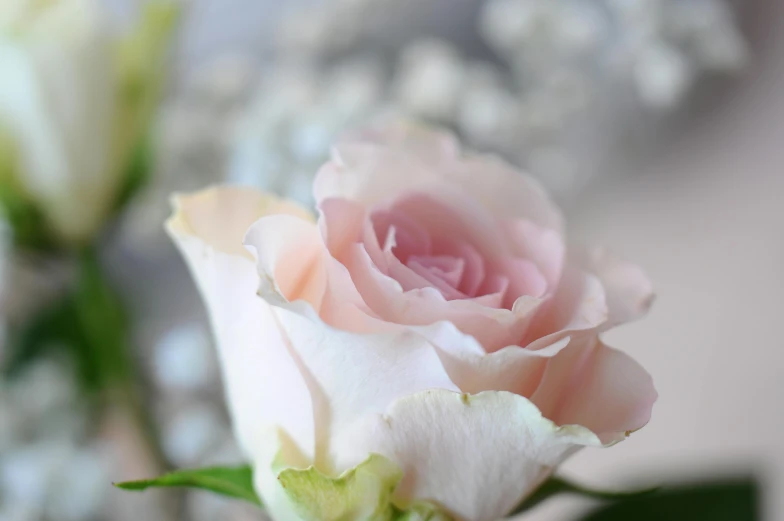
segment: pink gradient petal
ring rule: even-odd
[[[262,218],[250,227],[245,238],[246,248],[255,254],[261,282],[259,292],[271,301],[292,302],[300,299],[309,303],[326,322],[359,332],[391,331],[392,325],[379,320],[377,316],[365,303],[354,285],[346,268],[329,255],[321,240],[317,227],[313,224],[288,215],[273,215]]]
[[[319,206],[321,214],[319,224],[322,236],[330,255],[343,264],[351,249],[358,243],[362,243],[378,269],[386,273],[386,261],[384,253],[377,239],[364,207],[356,202],[344,199],[335,198],[322,201]]]
[[[528,220],[507,220],[502,222],[502,228],[508,240],[508,244],[514,257],[526,259],[534,263],[546,280],[549,289],[554,290],[561,276],[563,267],[565,263],[566,248],[562,237],[559,233],[553,230],[543,228]]]
[[[514,346],[508,346],[488,354],[473,336],[464,334],[449,322],[440,322],[429,326],[422,326],[415,329],[437,347],[439,355],[450,378],[463,392],[472,394],[489,390],[498,390],[512,392],[529,398],[538,387],[549,359],[565,348],[569,341],[568,337],[544,349],[533,351]]]
[[[572,341],[568,347],[549,360],[540,385],[531,399],[546,417],[560,425],[581,425],[598,434],[603,443],[617,442],[625,438],[627,434],[643,427],[650,419],[652,407],[657,397],[650,375],[635,361],[627,355],[605,345],[594,335],[587,335],[580,339]]]
[[[420,290],[426,288],[432,288],[440,292],[446,300],[452,300],[465,298],[465,296],[456,290],[440,277],[431,271],[426,269],[413,269],[412,267],[404,265],[392,252],[392,247],[385,250],[386,263],[388,267],[388,275],[398,282],[404,291]],[[390,228],[392,240],[392,244],[394,244],[394,228]]]
[[[465,270],[466,261],[464,259],[444,255],[440,256],[411,256],[407,264],[412,269],[418,273],[422,271],[426,272],[433,276],[437,277],[445,282],[453,288],[457,288],[459,285]]]
[[[419,192],[405,195],[396,200],[393,205],[394,210],[405,214],[427,232],[434,241],[433,254],[442,254],[436,247],[437,238],[446,237],[453,241],[470,243],[487,260],[502,258],[508,254],[503,236],[499,231],[497,222],[487,210],[477,205],[476,201],[452,188],[446,187],[438,192]]]
[[[249,228],[244,242],[251,252],[256,254],[259,272],[265,276],[261,283],[269,282],[274,285],[274,291],[281,295],[287,301],[303,300],[311,304],[316,310],[320,310],[327,283],[327,275],[324,265],[325,251],[316,225],[295,217],[280,214],[263,217]]]
[[[547,289],[547,282],[535,264],[529,260],[517,258],[504,259],[501,263],[501,272],[508,281],[508,287],[504,299],[503,307],[511,308],[517,298],[524,295],[536,297],[543,297]]]
[[[368,207],[392,200],[403,194],[422,190],[440,193],[439,187],[458,187],[463,194],[483,207],[492,210],[493,215],[498,218],[527,220],[560,233],[563,229],[561,214],[549,198],[539,182],[496,157],[461,154],[456,140],[449,134],[427,130],[417,126],[404,124],[378,131],[350,136],[335,147],[332,162],[320,170],[314,183],[314,194],[317,201],[336,196],[355,200]]]
[[[609,316],[602,329],[608,329],[618,325],[636,320],[646,315],[652,304],[655,297],[651,283],[644,271],[638,266],[622,259],[603,248],[597,248],[589,251],[578,251],[573,254],[579,264],[599,278],[605,290]]]
[[[596,330],[607,321],[608,312],[604,289],[600,280],[593,275],[582,271],[578,266],[569,264],[566,268],[557,292],[541,309],[521,343],[529,349],[536,350],[547,346],[567,336],[572,336],[576,333]]]
[[[329,252],[336,259],[342,258],[346,250],[352,245],[362,240],[364,236],[364,224],[366,217],[366,211],[363,206],[349,200],[333,198],[322,201],[319,206],[320,216],[319,225],[323,241]]]
[[[453,255],[464,260],[465,264],[464,270],[461,281],[457,289],[468,296],[473,297],[477,295],[480,287],[486,275],[484,261],[480,254],[469,244],[465,242],[459,242],[440,247],[442,251],[447,254]]]
[[[427,325],[444,320],[452,321],[460,330],[477,338],[488,351],[493,351],[509,345],[518,345],[535,313],[540,301],[531,297],[520,300],[512,310],[492,308],[473,299],[447,301],[439,291],[431,286],[405,292],[399,281],[379,271],[362,245],[355,245],[346,261],[346,266],[357,289],[369,307],[381,319],[398,324],[413,325]]]
[[[386,247],[386,243],[392,228],[395,230],[394,235],[395,239],[393,254],[405,264],[410,255],[429,255],[431,251],[431,241],[429,235],[413,220],[399,211],[376,210],[371,215],[371,221],[378,241]]]
[[[485,207],[492,209],[493,214],[499,218],[531,221],[544,229],[552,230],[559,234],[563,234],[563,218],[558,208],[552,201],[540,182],[496,156],[464,154],[459,161],[455,161],[448,172],[450,183],[461,187],[463,191]]]

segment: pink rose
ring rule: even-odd
[[[399,125],[345,139],[335,147],[333,158],[318,174],[313,186],[320,214],[317,223],[292,204],[242,189],[223,188],[181,198],[168,228],[189,261],[209,308],[222,357],[229,400],[239,438],[255,464],[257,488],[276,519],[308,519],[307,505],[280,480],[280,454],[289,454],[284,467],[312,466],[329,477],[360,467],[369,454],[380,454],[401,470],[388,503],[399,509],[424,500],[456,519],[489,521],[501,518],[579,447],[611,445],[648,422],[656,394],[649,375],[627,355],[601,343],[600,332],[644,315],[652,302],[651,286],[641,270],[602,251],[567,251],[561,215],[537,182],[496,158],[462,153],[453,137],[418,127]],[[277,455],[264,446],[271,427],[276,431]]]

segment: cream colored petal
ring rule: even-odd
[[[342,467],[351,468],[372,452],[388,457],[403,469],[404,477],[395,494],[395,500],[402,505],[418,500],[428,500],[441,505],[458,519],[466,521],[497,521],[537,487],[564,459],[581,447],[601,445],[599,439],[587,429],[575,426],[559,427],[543,417],[536,407],[524,397],[504,392],[484,392],[474,396],[439,390],[429,390],[397,400],[382,414],[370,414],[333,441]]]
[[[281,214],[294,216],[304,220],[313,222],[315,218],[308,210],[291,201],[248,187],[224,185],[209,188],[189,194],[176,194],[171,201],[176,211],[166,224],[168,229],[195,236],[219,251],[251,259],[253,258],[243,245],[244,238],[251,225],[262,217]]]
[[[299,209],[268,195],[236,188],[213,188],[192,195],[175,197],[176,212],[167,224],[167,230],[181,251],[195,279],[206,304],[217,342],[228,402],[238,439],[246,452],[253,458],[261,449],[261,434],[272,426],[283,427],[303,454],[312,456],[315,445],[312,400],[303,376],[290,352],[269,305],[257,295],[259,278],[254,261],[242,245],[242,239],[249,224],[269,211],[293,211],[300,214]]]

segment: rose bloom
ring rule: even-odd
[[[255,486],[275,520],[378,519],[447,519],[490,521],[503,517],[542,483],[564,459],[583,447],[612,445],[647,424],[656,395],[649,374],[627,355],[603,344],[598,334],[611,327],[643,316],[652,302],[652,288],[641,270],[602,251],[566,251],[561,215],[536,181],[496,158],[463,153],[453,136],[410,125],[398,124],[348,137],[334,147],[332,160],[320,170],[313,184],[319,218],[293,203],[250,189],[223,187],[175,198],[176,211],[167,228],[186,258],[206,302],[217,339],[230,408],[239,440],[254,465]]]

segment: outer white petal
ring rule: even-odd
[[[381,413],[396,399],[427,389],[458,390],[448,377],[436,352],[426,338],[412,331],[380,334],[360,334],[341,331],[327,325],[319,319],[307,303],[299,302],[275,308],[275,315],[306,377],[314,401],[316,440],[316,466],[323,472],[339,472],[351,467],[335,466],[333,440],[360,418],[368,414]]]
[[[176,214],[167,222],[167,229],[185,257],[207,306],[217,341],[228,401],[238,438],[245,451],[254,459],[264,450],[262,435],[272,426],[283,428],[303,454],[312,456],[314,448],[314,434],[312,400],[303,376],[290,352],[269,305],[257,295],[259,278],[254,261],[241,244],[246,230],[254,220],[268,213],[284,211],[306,215],[303,210],[272,197],[250,190],[225,187],[210,189],[193,195],[175,197]]]
[[[274,521],[302,521],[296,512],[296,508],[279,481],[278,476],[281,471],[287,468],[303,469],[309,467],[311,463],[299,450],[295,443],[282,430],[274,428],[263,429],[258,439],[259,449],[252,460],[254,486],[262,501],[265,510]]]
[[[537,408],[525,398],[508,392],[486,392],[471,396],[442,390],[431,390],[403,398],[393,403],[385,413],[366,416],[334,441],[341,467],[350,467],[363,460],[369,452],[381,453],[403,468],[404,477],[394,496],[401,505],[417,500],[429,500],[444,507],[458,519],[466,521],[496,521],[505,515],[525,496],[531,492],[568,456],[583,446],[601,446],[599,439],[587,429],[576,426],[559,427],[543,417]]]

